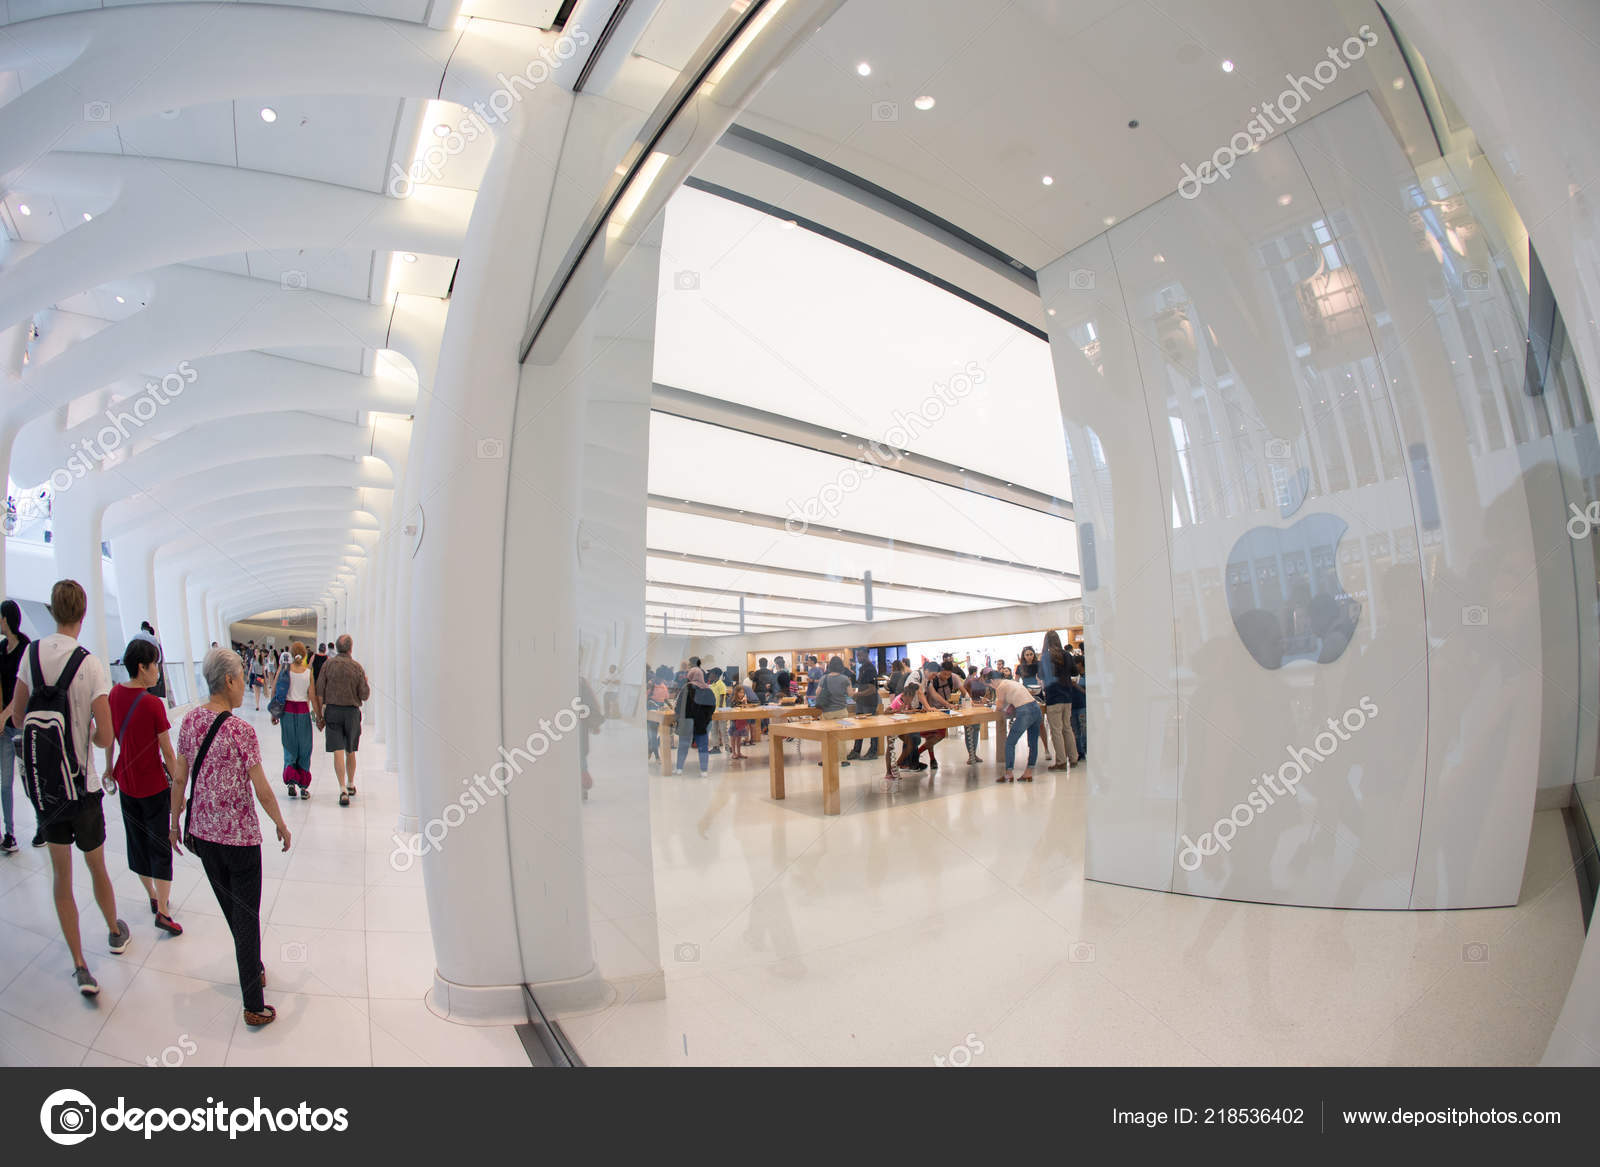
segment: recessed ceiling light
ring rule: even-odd
[[[452,130],[447,124],[441,123],[435,126],[433,131],[435,135],[442,138],[448,136]]]
[[[1055,316],[1057,313],[1057,309],[1053,308],[1047,308],[1047,315],[1051,316]]]
[[[1405,84],[1404,79],[1398,77],[1393,80],[1392,85],[1393,89],[1398,90],[1402,90]]]
[[[1054,180],[1052,176],[1046,175],[1041,178],[1042,184],[1048,186],[1053,185]]]
[[[1226,73],[1231,73],[1235,69],[1234,62],[1230,59],[1224,59],[1221,64],[1222,70]]]
[[[1102,223],[1106,226],[1112,226],[1116,220],[1116,216],[1107,216],[1102,219]]]
[[[276,121],[278,116],[275,110],[270,107],[263,107],[260,111],[260,115],[263,121],[268,123],[272,123]]]
[[[407,252],[402,254],[402,258],[404,262],[411,263],[417,262],[418,258],[416,254]]]
[[[916,98],[913,104],[919,110],[925,111],[933,108],[936,104],[934,96],[924,95]]]
[[[115,298],[115,302],[120,305],[126,302],[124,297],[118,294]]]
[[[82,215],[83,220],[86,222],[91,221],[93,217],[91,213],[85,211]]]
[[[1277,203],[1281,206],[1289,206],[1292,202],[1292,195],[1287,193],[1278,196]]]
[[[857,71],[858,75],[865,77],[870,75],[872,71],[870,64],[864,61],[857,64]]]
[[[27,204],[19,204],[19,212],[24,216],[31,216],[31,207]]]
[[[1160,253],[1155,253],[1152,258],[1154,263],[1163,264],[1166,262],[1164,255]]]

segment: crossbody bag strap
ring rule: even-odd
[[[231,716],[231,712],[223,712],[216,717],[207,731],[196,754],[195,763],[191,770],[189,796],[187,801],[183,835],[184,840],[192,846],[191,826],[194,800],[197,790],[200,770],[216,735],[223,722]]]

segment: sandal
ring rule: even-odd
[[[996,778],[996,783],[1006,783],[1014,780],[1010,774],[1004,774]]]
[[[357,792],[356,788],[352,782],[346,787],[347,793],[351,796],[355,796]]]
[[[260,1012],[244,1009],[244,1020],[247,1025],[256,1028],[272,1023],[276,1018],[276,1009],[272,1006],[266,1004]]]
[[[338,800],[338,804],[342,807],[347,807],[350,805],[350,801],[348,793],[344,791],[341,791]]]
[[[1035,777],[1030,773],[1025,773],[1024,775],[1017,778],[1016,781],[1021,782],[1033,782]]]

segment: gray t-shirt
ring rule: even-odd
[[[851,687],[850,680],[847,674],[840,672],[830,672],[819,680],[815,703],[815,708],[820,712],[842,710],[848,707]]]

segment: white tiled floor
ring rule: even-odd
[[[1082,877],[1085,772],[1042,773],[1033,785],[995,786],[992,765],[969,773],[959,742],[941,745],[942,777],[887,795],[879,764],[843,771],[842,816],[823,818],[814,749],[788,769],[789,797],[781,804],[768,798],[765,746],[740,765],[717,756],[709,776],[641,777],[642,731],[607,733],[592,746],[594,789],[584,811],[588,844],[604,839],[610,869],[619,870],[628,791],[647,787],[663,980],[615,978],[619,999],[607,1009],[560,1019],[588,1064],[931,1064],[971,1038],[984,1046],[974,1064],[1513,1064],[1538,1062],[1556,1020],[1584,938],[1579,900],[1560,811],[1540,812],[1535,821],[1521,900],[1515,908],[1458,912],[1353,912],[1214,901],[1089,882]],[[639,908],[591,855],[590,898],[602,971],[638,972],[632,948],[611,962],[601,941]],[[1487,961],[1464,960],[1467,944],[1487,944]]]
[[[72,963],[55,922],[46,851],[29,847],[35,819],[18,783],[16,809],[20,853],[0,858],[0,1065],[148,1065],[147,1059],[187,1065],[528,1065],[520,1040],[510,1027],[473,1028],[443,1021],[423,1004],[435,969],[419,865],[400,873],[389,864],[397,806],[397,777],[383,770],[384,749],[368,737],[352,806],[339,808],[331,759],[317,746],[312,800],[282,801],[294,840],[290,854],[264,847],[263,958],[270,972],[267,999],[279,1011],[276,1023],[256,1031],[243,1024],[231,939],[198,862],[188,855],[179,860],[172,899],[186,934],[172,939],[154,931],[142,887],[126,868],[121,817],[114,800],[107,800],[107,860],[117,889],[119,913],[132,927],[134,942],[123,956],[111,956],[81,860],[76,885],[88,961],[103,988],[97,1001],[79,997],[72,981]],[[249,707],[241,711],[256,726],[269,778],[282,773],[280,731]]]

